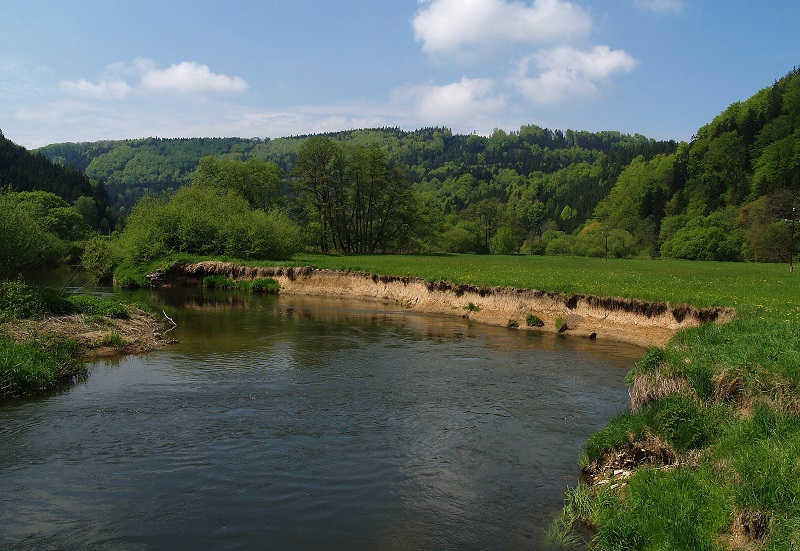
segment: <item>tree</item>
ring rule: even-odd
[[[57,263],[66,253],[66,244],[56,236],[42,227],[39,220],[23,209],[19,209],[19,201],[15,196],[23,194],[12,194],[0,192],[0,251],[0,279],[5,279],[13,277],[26,268],[41,267]]]
[[[282,170],[277,164],[251,157],[245,161],[241,161],[229,158],[208,156],[201,159],[193,180],[194,185],[205,185],[222,190],[232,190],[245,199],[254,208],[261,209],[267,211],[281,205],[280,186],[281,186]]]

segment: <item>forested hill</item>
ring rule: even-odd
[[[408,175],[425,229],[417,228],[416,249],[464,252],[517,252],[627,256],[639,254],[693,259],[786,261],[794,251],[789,251],[792,207],[797,207],[800,190],[800,75],[796,69],[746,100],[733,104],[697,132],[690,142],[657,141],[643,136],[613,132],[553,131],[530,124],[510,133],[498,129],[490,136],[453,134],[449,129],[438,127],[407,131],[391,128],[353,130],[327,134],[323,137],[349,148],[379,146],[392,166],[401,167]],[[127,213],[145,192],[172,191],[190,182],[201,158],[211,155],[241,161],[253,158],[275,163],[284,171],[283,191],[297,209],[292,182],[298,151],[309,136],[297,136],[275,139],[207,138],[179,139],[146,139],[51,145],[39,150],[45,157],[84,172],[89,178],[105,183],[112,203]]]
[[[596,209],[595,217],[601,225],[625,230],[636,236],[642,247],[667,256],[693,259],[783,261],[788,260],[791,229],[792,207],[799,207],[800,185],[800,71],[796,69],[745,101],[733,104],[697,132],[690,143],[682,143],[674,154],[658,156],[652,159],[636,159],[620,176],[610,194]]]
[[[89,213],[88,220],[97,221],[100,228],[99,220],[106,219],[104,227],[112,226],[115,217],[109,209],[109,199],[104,186],[100,183],[91,181],[82,171],[53,162],[41,154],[33,153],[9,140],[0,131],[0,189],[10,189],[14,191],[45,191],[58,195],[70,204],[81,203],[85,213],[89,207],[83,198],[93,198],[96,215]]]
[[[611,187],[608,178],[614,176],[638,154],[649,158],[656,154],[674,152],[675,142],[657,142],[639,135],[632,136],[614,132],[552,131],[534,126],[524,126],[519,132],[507,133],[498,130],[490,137],[454,134],[447,128],[427,128],[409,132],[393,128],[356,130],[324,134],[337,141],[362,145],[380,143],[394,162],[408,167],[413,181],[424,189],[436,189],[443,183],[450,190],[466,187],[455,201],[463,206],[463,202],[497,195],[496,188],[490,193],[475,192],[482,184],[485,189],[502,170],[512,170],[519,176],[527,178],[532,173],[550,174],[574,165],[591,165],[602,159],[605,192]],[[129,210],[145,192],[173,191],[189,182],[201,158],[208,155],[229,157],[240,160],[253,157],[277,163],[287,175],[293,170],[297,150],[307,135],[276,139],[208,138],[167,139],[151,138],[129,140],[53,144],[37,151],[53,161],[86,173],[89,178],[105,183],[114,207]],[[586,205],[583,218],[592,210]]]

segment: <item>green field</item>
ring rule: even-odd
[[[560,292],[566,294],[588,294],[690,304],[698,307],[717,306],[733,306],[742,315],[799,320],[800,316],[800,271],[790,273],[787,264],[700,262],[676,260],[605,259],[577,257],[445,255],[427,256],[384,255],[360,256],[296,255],[292,264],[339,270],[357,270],[386,275],[414,276],[433,281],[444,280],[481,286],[506,286]]]

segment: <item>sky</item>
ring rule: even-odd
[[[276,137],[385,126],[410,130],[432,126],[449,127],[456,133],[489,135],[497,128],[512,132],[529,123],[554,130],[613,130],[660,139],[686,140],[732,103],[745,100],[800,65],[800,3],[796,0],[390,0],[2,0],[0,10],[0,129],[6,138],[31,149],[53,143],[153,137]]]

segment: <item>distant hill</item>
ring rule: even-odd
[[[785,261],[792,252],[787,249],[790,229],[786,222],[800,192],[800,75],[796,69],[748,99],[734,104],[697,131],[690,142],[659,141],[636,134],[550,130],[530,124],[510,133],[498,129],[490,136],[453,134],[448,128],[432,127],[408,132],[395,128],[361,129],[324,134],[335,141],[355,145],[380,144],[391,163],[405,168],[431,225],[442,238],[429,247],[488,253],[491,241],[502,228],[507,250],[552,254],[601,254],[597,241],[608,234],[618,240],[617,256],[640,254],[700,259]],[[292,194],[290,183],[298,149],[307,135],[273,139],[211,138],[163,139],[158,138],[49,145],[38,150],[45,158],[80,171],[107,187],[111,204],[127,213],[145,192],[173,191],[190,182],[201,157],[212,155],[244,160],[253,157],[276,163],[284,172],[284,193]]]
[[[551,174],[579,163],[593,163],[603,158],[606,176],[611,176],[638,155],[652,156],[656,154],[673,152],[677,145],[673,142],[658,142],[639,135],[631,136],[616,132],[551,131],[531,125],[511,133],[496,131],[491,137],[453,134],[448,128],[426,128],[409,132],[393,128],[353,130],[324,134],[334,140],[361,145],[381,143],[393,161],[408,167],[413,181],[423,189],[436,188],[441,181],[449,180],[447,188],[462,176],[469,175],[477,182],[488,182],[502,170],[511,170],[525,177],[533,173]],[[52,144],[37,151],[52,161],[84,172],[89,178],[105,183],[113,207],[129,210],[145,192],[172,191],[189,182],[201,158],[208,155],[220,155],[243,160],[252,157],[274,162],[288,175],[293,168],[298,147],[307,135],[274,139],[206,138],[167,139],[151,138],[131,140]],[[465,190],[469,196],[488,196],[474,190]],[[582,211],[585,215],[591,212],[588,203]]]
[[[96,220],[99,228],[101,220],[105,218],[105,227],[112,226],[115,219],[114,213],[109,209],[109,198],[102,183],[94,182],[79,170],[53,162],[41,154],[33,153],[9,140],[0,131],[0,188],[10,188],[15,191],[46,191],[56,194],[72,205],[82,197],[89,197],[94,200],[98,216]]]

